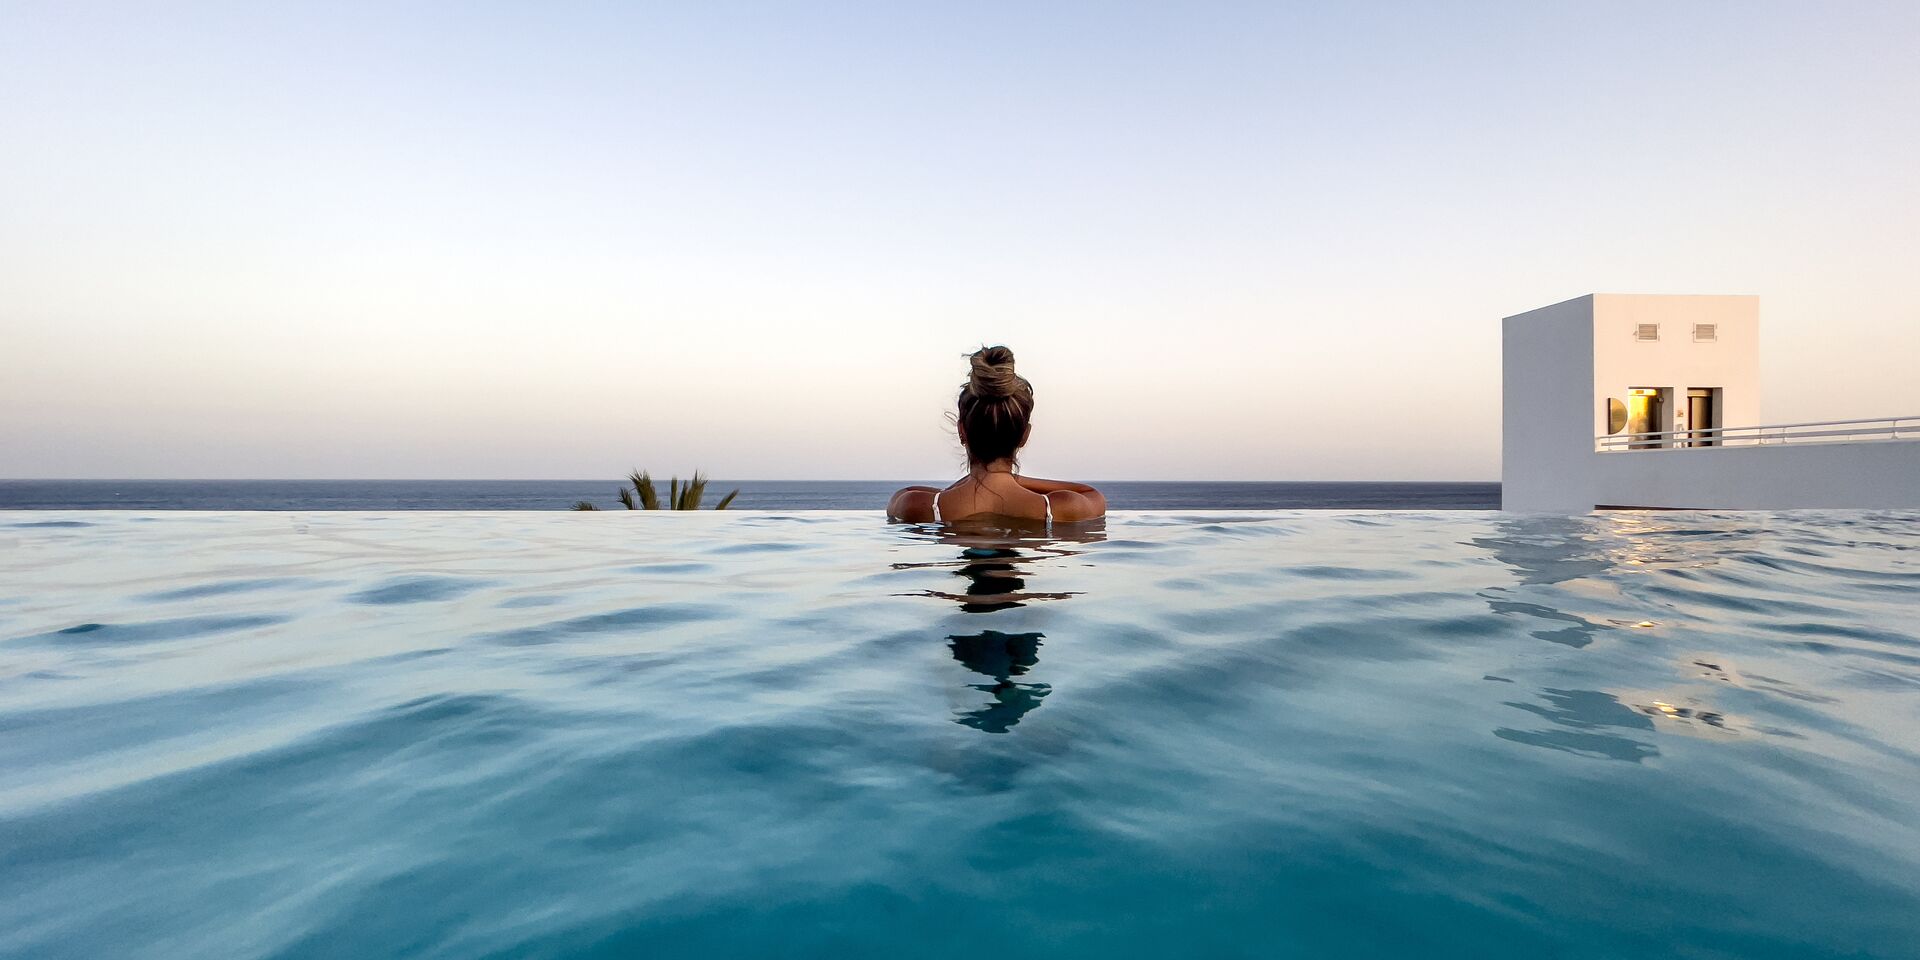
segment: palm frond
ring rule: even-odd
[[[599,508],[589,501],[583,500],[576,502],[570,509],[574,511],[597,511]]]
[[[739,489],[736,488],[725,495],[715,506],[714,510],[726,510],[731,503],[739,493]]]
[[[706,477],[701,473],[696,471],[683,489],[681,495],[681,500],[676,509],[685,510],[697,510],[704,496],[704,492],[708,482]]]
[[[656,510],[661,508],[656,487],[648,472],[640,471],[630,475],[630,479],[639,498],[641,508],[649,510]]]
[[[626,509],[631,510],[637,509],[632,492],[623,486],[618,492],[619,499]]]
[[[680,483],[677,476],[671,478],[670,483],[670,487],[667,500],[667,509],[675,510],[679,509],[680,496]]]

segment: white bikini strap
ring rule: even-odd
[[[939,498],[946,488],[940,490],[936,490],[934,496],[933,503],[934,523],[941,523],[940,512]],[[958,483],[960,479],[965,479],[964,475],[962,478],[958,478],[952,483],[947,486],[949,488]]]

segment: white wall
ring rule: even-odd
[[[1681,428],[1671,421],[1676,411],[1684,411],[1688,388],[1723,388],[1719,420],[1724,427],[1760,425],[1760,401],[1758,297],[1746,296],[1640,295],[1594,294],[1592,334],[1593,368],[1589,439],[1607,433],[1605,403],[1608,398],[1627,399],[1630,388],[1667,388],[1671,391],[1664,430]],[[1646,342],[1635,340],[1636,326],[1643,323],[1660,324],[1660,340]],[[1716,324],[1717,340],[1710,342],[1693,342],[1694,324]]]
[[[1920,508],[1920,441],[1894,441],[1826,443],[1590,452],[1586,466],[1593,478],[1593,506],[1741,509],[1856,508]]]
[[[1503,319],[1502,480],[1503,508],[1513,510],[1565,512],[1585,512],[1594,506],[1586,463],[1594,448],[1590,412],[1594,378],[1593,296],[1585,296]]]

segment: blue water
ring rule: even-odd
[[[628,514],[0,513],[0,956],[37,958],[466,957],[1915,957],[1920,939],[1920,514],[1623,514],[1560,519],[1460,513],[1144,513],[1115,516],[1101,529],[1020,539],[887,526],[864,514]]]
[[[267,510],[393,511],[398,510],[557,510],[586,499],[602,509],[619,510],[618,479],[579,481],[455,480],[0,480],[0,509]],[[1398,482],[1293,482],[1113,481],[1100,483],[1114,509],[1498,509],[1498,483]],[[742,491],[732,506],[744,510],[882,510],[891,494],[907,482],[942,483],[951,478],[925,478],[915,481],[713,481],[706,502],[709,507],[736,486]]]

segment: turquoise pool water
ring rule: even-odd
[[[869,515],[0,513],[0,955],[12,957],[1842,957],[1920,956],[1920,516],[1621,514],[1562,519],[1460,514],[1134,514],[1073,537],[1008,540],[885,526]]]

